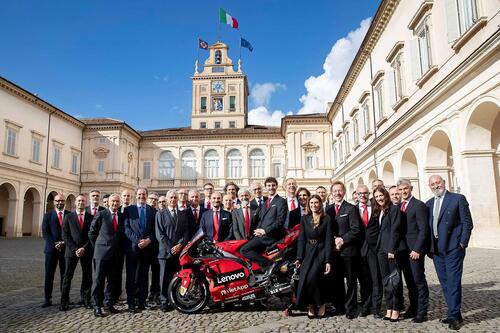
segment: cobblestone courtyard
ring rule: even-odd
[[[413,324],[407,320],[396,323],[390,323],[370,317],[348,320],[342,316],[310,320],[305,316],[283,318],[281,310],[263,311],[250,309],[227,311],[212,311],[196,315],[184,315],[174,311],[166,313],[156,310],[148,310],[138,314],[132,314],[125,312],[103,318],[95,318],[91,310],[86,310],[75,305],[68,312],[58,312],[59,291],[54,291],[54,306],[43,310],[40,306],[43,300],[43,241],[39,239],[25,238],[23,239],[0,239],[0,332],[193,332],[429,332],[448,331],[447,327],[438,321],[446,312],[446,308],[431,261],[427,259],[427,275],[431,291],[429,321],[423,324]],[[461,332],[498,332],[500,328],[500,251],[483,249],[469,249],[465,260],[463,280],[463,304],[462,311],[465,322]],[[78,301],[78,292],[80,277],[79,267],[73,284],[72,301]],[[55,285],[58,285],[57,272]]]

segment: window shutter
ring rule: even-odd
[[[419,46],[418,42],[419,42],[417,37],[413,37],[415,38],[410,39],[410,52],[412,76],[413,81],[417,81],[421,76],[420,61],[420,57],[421,55],[419,51]]]
[[[458,17],[458,9],[456,0],[445,0],[445,9],[447,26],[447,30],[448,42],[450,43],[456,40],[460,36]]]
[[[387,93],[389,104],[391,108],[396,102],[395,86],[394,77],[394,68],[390,67],[387,72]]]

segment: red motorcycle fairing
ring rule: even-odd
[[[181,295],[184,295],[191,283],[191,277],[193,272],[192,269],[188,268],[184,269],[183,269],[177,273],[177,275],[180,279],[181,277],[181,289],[180,291]]]

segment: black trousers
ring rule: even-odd
[[[160,266],[158,258],[158,254],[159,250],[158,248],[158,244],[157,244],[155,245],[154,245],[152,257],[151,262],[151,277],[150,294],[154,295],[155,296],[160,295]]]
[[[252,239],[242,247],[240,251],[242,255],[250,260],[250,261],[258,263],[261,268],[265,269],[272,263],[261,255],[261,254],[269,245],[273,243],[273,240],[266,237],[255,237]]]
[[[332,287],[329,296],[328,294],[328,299],[331,300],[334,306],[337,313],[344,313],[346,310],[345,305],[346,291],[345,293],[344,268],[344,264],[339,252],[333,252],[332,265],[332,272],[329,277],[331,282]]]
[[[351,314],[355,314],[357,310],[357,274],[356,274],[359,269],[360,262],[359,257],[355,256],[340,256],[343,266],[344,276],[346,280],[346,287],[347,287],[345,295],[345,306],[347,313]]]
[[[103,260],[95,259],[95,267],[96,269],[94,283],[92,291],[92,296],[94,300],[94,305],[102,307],[103,305],[103,300],[106,305],[112,305],[114,301],[113,295],[113,291],[118,289],[114,284],[116,281],[116,273],[120,266],[119,258],[115,257],[109,260]]]
[[[60,290],[62,290],[63,283],[65,270],[65,264],[64,251],[61,252],[56,250],[51,253],[45,253],[45,273],[44,290],[44,294],[45,300],[51,300],[52,296],[53,287],[55,272],[58,265],[59,265],[60,279]]]
[[[406,286],[408,290],[408,295],[410,303],[409,308],[406,310],[409,312],[417,312],[418,304],[418,291],[414,279],[410,264],[410,260],[409,255],[410,251],[398,251],[396,254],[396,260],[399,267],[403,274]]]
[[[110,298],[111,303],[114,304],[117,302],[122,293],[123,289],[123,278],[124,258],[124,254],[121,252],[115,255],[115,259],[113,259],[115,267],[114,271],[112,272],[111,279],[114,281],[110,284],[106,284],[106,293],[109,293],[111,297]],[[108,288],[112,288],[109,291]]]
[[[80,300],[86,303],[86,304],[90,304],[92,281],[92,258],[91,254],[87,254],[82,257],[65,257],[65,264],[66,268],[64,276],[61,297],[61,302],[69,303],[69,296],[71,287],[71,283],[74,276],[74,273],[79,261],[82,271],[82,279],[80,289]]]
[[[149,277],[148,276],[151,259],[151,256],[150,252],[144,253],[131,253],[127,253],[125,258],[126,268],[126,284],[127,302],[128,306],[143,305],[146,303],[148,288]]]
[[[403,291],[402,282],[400,282],[396,288],[388,287],[384,286],[384,292],[386,303],[387,309],[390,310],[400,311],[403,309],[404,305]],[[378,252],[378,260],[382,281],[384,281],[384,278],[390,274],[394,269],[398,269],[401,276],[401,272],[397,265],[396,260],[388,260],[388,253]]]
[[[369,248],[365,256],[361,257],[360,273],[358,276],[360,283],[360,290],[362,305],[362,309],[365,311],[371,310],[371,312],[375,314],[380,312],[383,294],[382,281],[376,253]]]
[[[173,257],[168,259],[163,259],[159,258],[160,268],[160,284],[161,288],[160,299],[162,305],[166,307],[169,303],[168,298],[168,288],[173,276],[180,268],[178,257]]]
[[[403,272],[408,291],[410,302],[410,306],[408,310],[413,311],[419,316],[425,316],[427,315],[429,300],[429,290],[425,275],[425,255],[421,254],[419,260],[413,260],[408,257],[408,260],[398,259],[398,263]]]

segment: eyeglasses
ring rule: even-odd
[[[369,192],[357,192],[358,197],[360,195],[366,196],[369,195]]]
[[[166,203],[166,201],[162,200],[163,201],[159,201],[159,203]]]
[[[209,191],[213,190],[213,188],[204,188],[205,191]]]
[[[253,191],[263,190],[262,189],[262,188],[254,188]]]

